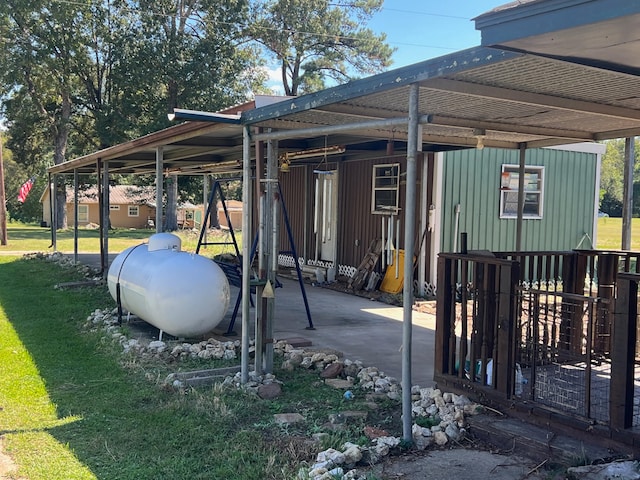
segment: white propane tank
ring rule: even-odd
[[[119,283],[120,301],[123,308],[163,331],[177,337],[192,337],[201,335],[210,331],[218,325],[225,315],[230,301],[230,287],[225,274],[215,262],[202,256],[180,251],[181,245],[180,238],[175,235],[167,233],[160,233],[150,236],[149,243],[128,248],[115,258],[108,271],[108,286],[111,296],[117,301],[117,287]]]

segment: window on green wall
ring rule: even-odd
[[[525,194],[524,203],[523,218],[536,219],[541,219],[543,215],[543,193],[544,167],[538,166],[526,166],[525,171],[524,188]],[[506,164],[502,168],[500,196],[500,218],[517,218],[518,208],[519,166]]]

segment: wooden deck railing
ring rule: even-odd
[[[634,382],[640,382],[640,350],[638,312],[639,252],[572,251],[568,252],[539,252],[483,254],[440,254],[438,262],[435,369],[435,382],[465,391],[471,391],[498,402],[523,400],[615,428],[640,427],[640,407],[633,405],[640,393],[634,390]]]

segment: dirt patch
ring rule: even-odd
[[[0,436],[0,480],[25,480],[20,478],[13,475],[17,470],[17,466],[13,460],[9,455],[5,454],[5,440],[4,436]]]

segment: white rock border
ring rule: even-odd
[[[420,451],[433,446],[442,447],[462,440],[466,434],[466,416],[475,415],[483,411],[483,407],[469,400],[466,396],[442,391],[436,388],[423,388],[412,385],[412,437],[415,448]],[[85,328],[94,331],[102,329],[113,341],[121,345],[123,353],[166,360],[170,358],[176,361],[187,359],[223,359],[228,360],[239,358],[241,345],[239,340],[222,342],[214,338],[194,343],[178,341],[141,340],[128,338],[122,331],[117,318],[117,309],[105,310],[97,309],[87,317]],[[304,368],[321,372],[334,363],[342,363],[342,378],[364,391],[384,395],[393,401],[401,401],[402,390],[400,382],[374,367],[366,367],[359,361],[341,359],[334,353],[296,348],[284,341],[276,341],[274,345],[274,354],[283,358],[282,367],[286,369]],[[298,480],[355,480],[364,479],[355,468],[357,464],[372,465],[380,461],[403,442],[399,437],[380,437],[372,440],[370,446],[361,446],[348,442],[344,444],[341,450],[329,449],[318,453],[315,462],[309,467],[300,467],[298,474]],[[226,376],[222,382],[224,386],[243,389],[256,392],[260,385],[278,382],[273,374],[258,375],[254,371],[249,373],[249,381],[242,385],[240,373]],[[187,387],[171,373],[163,384],[181,391]]]

